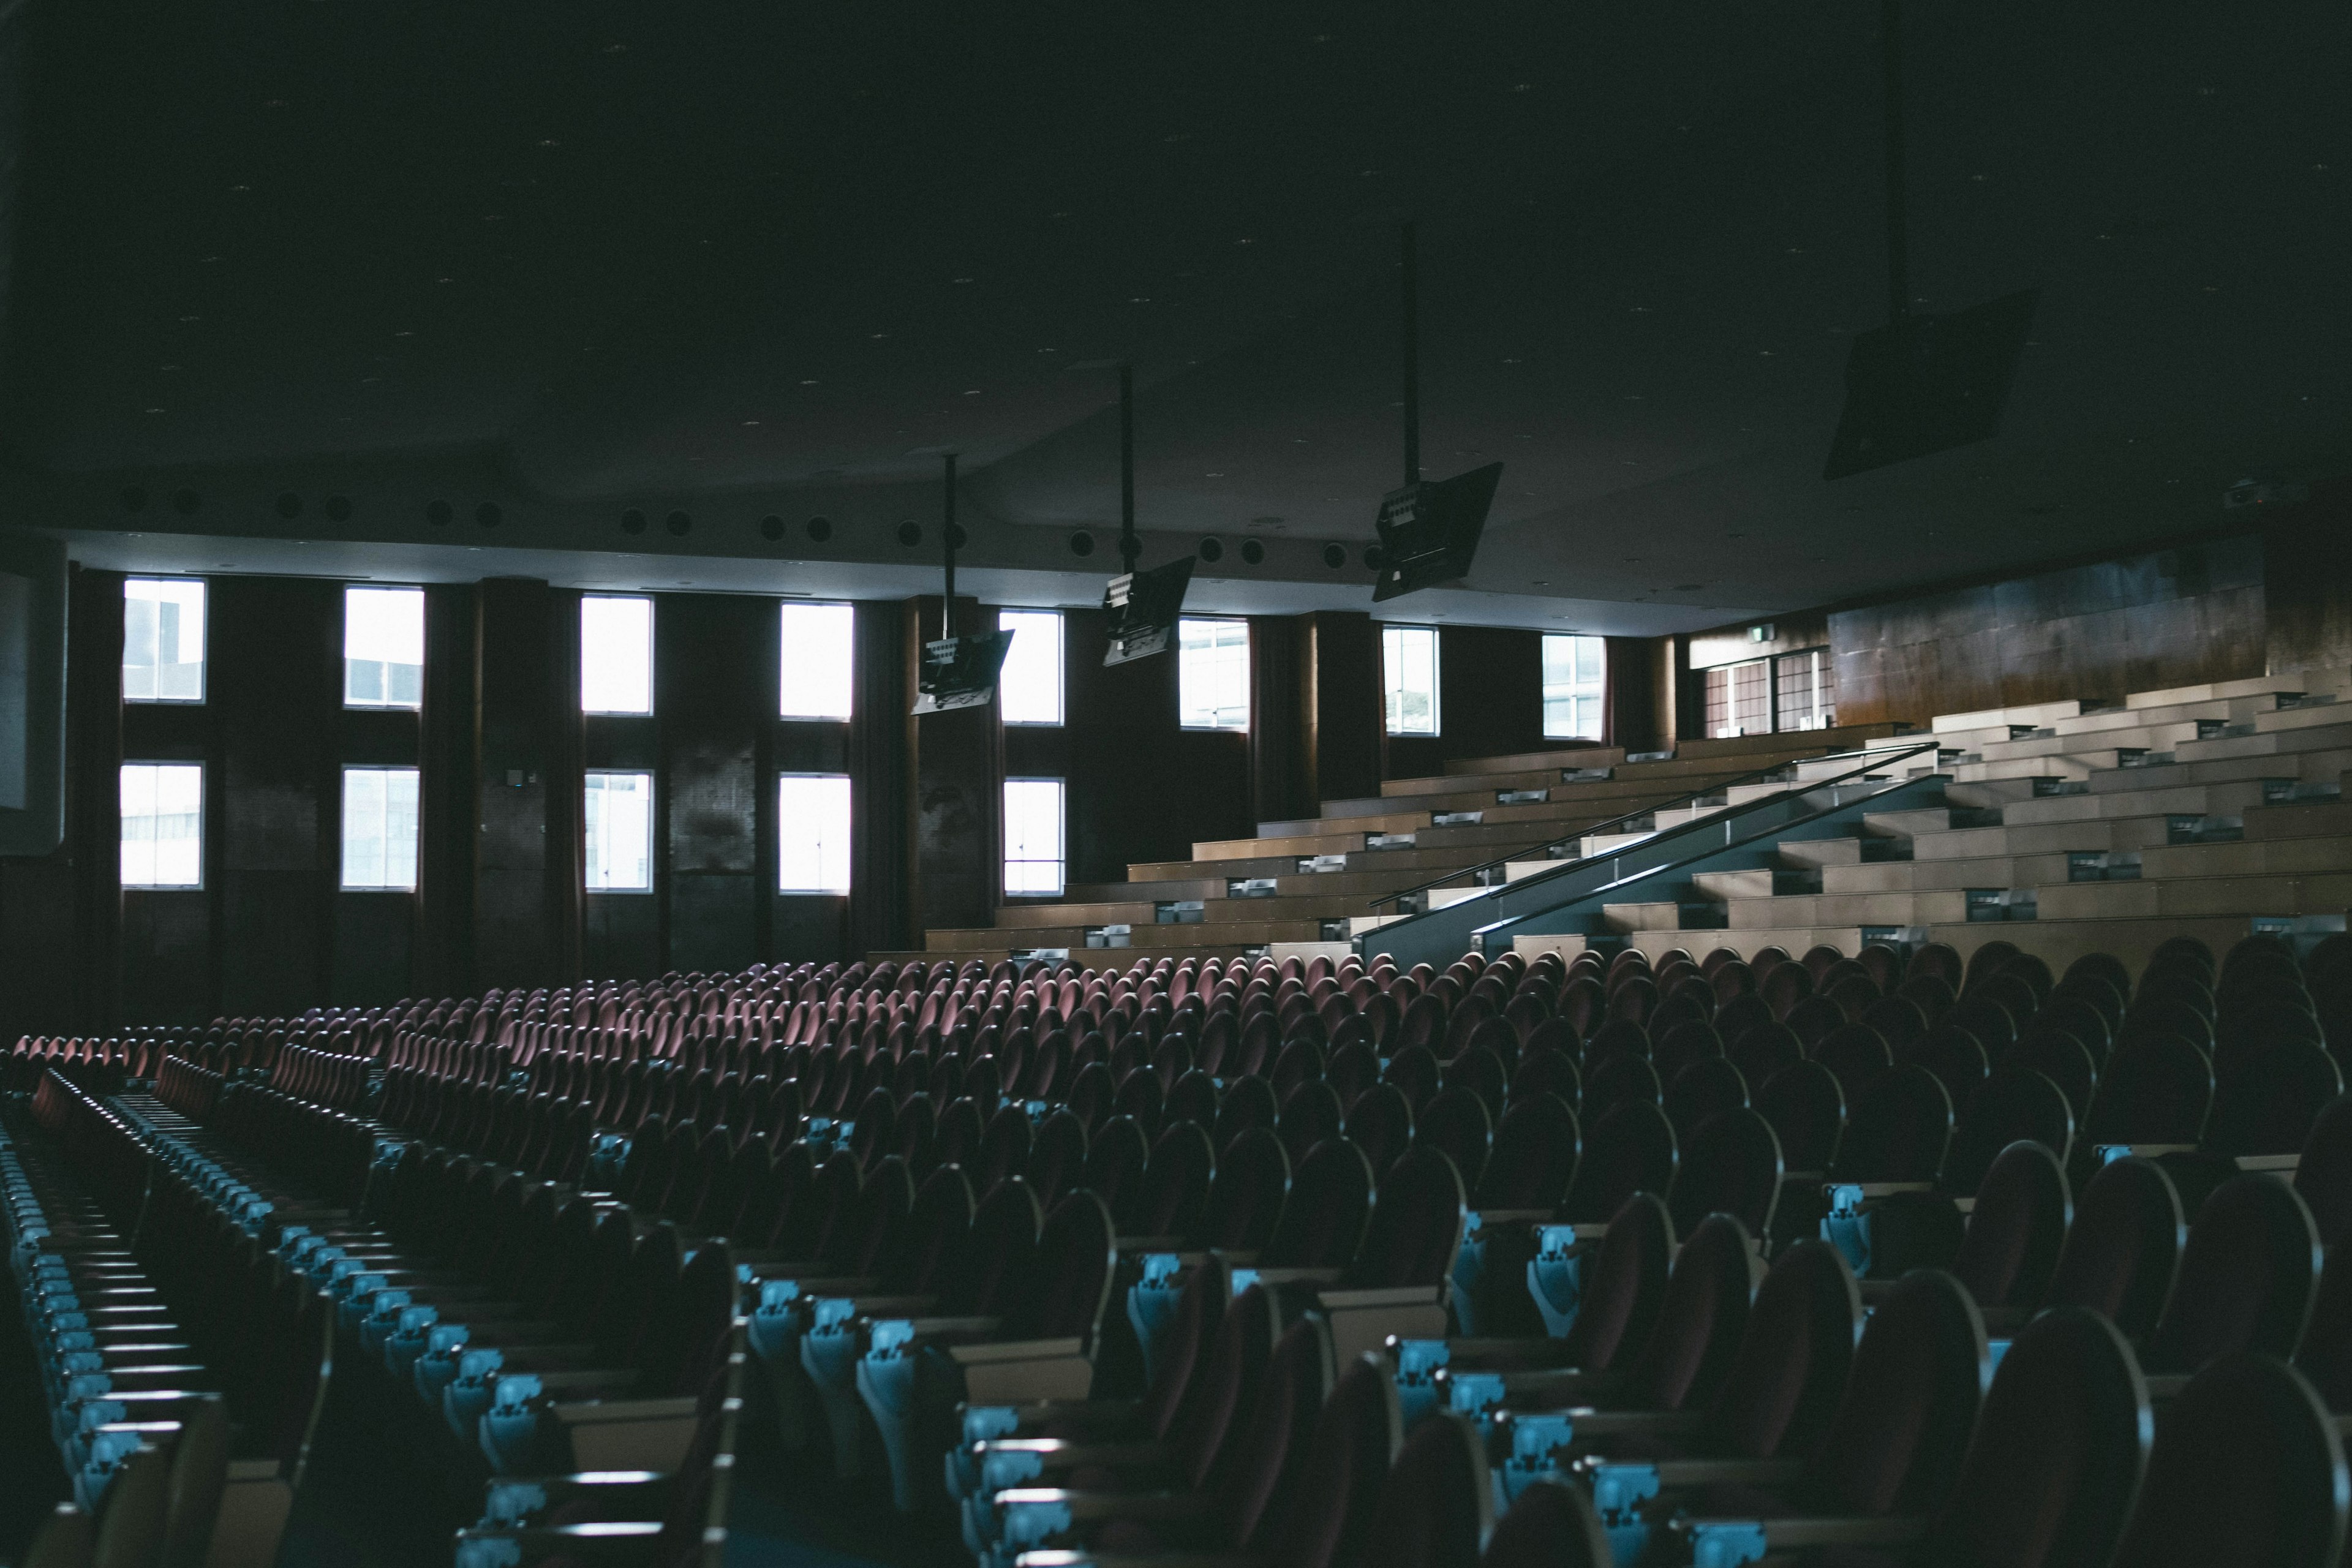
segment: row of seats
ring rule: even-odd
[[[881,1436],[894,1482],[905,1482],[948,1445],[934,1436],[958,1394],[1031,1377],[1091,1390],[1115,1279],[1129,1279],[1129,1317],[1151,1299],[1171,1297],[1185,1251],[1213,1244],[1252,1268],[1291,1315],[1315,1316],[1342,1343],[1372,1314],[1354,1258],[1292,1266],[1272,1245],[1286,1222],[1295,1235],[1310,1227],[1291,1215],[1346,1214],[1350,1194],[1370,1192],[1368,1231],[1407,1204],[1390,1202],[1391,1178],[1444,1170],[1451,1191],[1421,1205],[1448,1222],[1422,1227],[1445,1238],[1434,1268],[1421,1268],[1438,1330],[1471,1327],[1485,1302],[1534,1304],[1538,1291],[1517,1287],[1505,1238],[1519,1228],[1540,1234],[1600,1170],[1628,1189],[1670,1194],[1667,1219],[1695,1237],[1715,1213],[1738,1214],[1755,1188],[1780,1199],[1784,1163],[1776,1152],[1762,1181],[1742,1180],[1719,1199],[1675,1193],[1711,1163],[1696,1157],[1717,1121],[1780,1133],[1757,1108],[1726,1104],[1677,1122],[1654,1098],[1594,1096],[1615,1061],[1655,1065],[1675,1028],[1716,1023],[1754,991],[1756,964],[1717,985],[1696,960],[1658,967],[1512,957],[1488,964],[1467,959],[1444,974],[1325,965],[1141,968],[1108,984],[1099,976],[934,973],[877,971],[790,1005],[782,1030],[817,1036],[791,1042],[696,1032],[674,1058],[623,1049],[594,1056],[595,1030],[556,1043],[552,1034],[503,1062],[503,1080],[487,1078],[490,1052],[447,1053],[445,1077],[416,1054],[380,1086],[387,1128],[407,1126],[417,1148],[453,1136],[502,1182],[545,1183],[553,1127],[571,1127],[587,1147],[571,1181],[634,1206],[633,1226],[677,1225],[686,1247],[727,1236],[760,1286],[755,1336],[784,1335],[760,1357],[771,1381],[798,1391],[804,1407],[830,1419],[849,1394]],[[1099,1210],[1104,1288],[1088,1290],[1076,1263],[1048,1272],[1067,1284],[1076,1333],[1029,1335],[1021,1310],[954,1314],[993,1323],[931,1325],[919,1300],[902,1315],[887,1297],[875,1311],[870,1272],[896,1237],[940,1234],[900,1222],[929,1197],[931,1214],[951,1211],[950,1170],[976,1215],[999,1194],[1024,1191],[1041,1233],[1067,1210],[1066,1259],[1097,1255],[1082,1216]],[[227,1082],[210,1115],[242,1114],[236,1142],[303,1175],[352,1161],[337,1146],[378,1136],[370,1124],[261,1083]],[[1606,1236],[1578,1236],[1573,1221],[1527,1272],[1539,1281],[1589,1267]],[[1666,1179],[1652,1181],[1611,1150],[1635,1142],[1609,1131],[1636,1124],[1665,1126]],[[1239,1230],[1135,1230],[1129,1222],[1151,1218],[1148,1193]],[[1850,973],[1814,985],[1810,965],[1788,959],[1765,970],[1806,973],[1809,984],[1774,1027],[1823,992],[1860,995]],[[1899,1252],[1893,1193],[1868,1194],[1873,1247]],[[1998,968],[1948,979],[1922,966],[1921,975],[1956,991],[1947,1012],[1975,1005],[1968,994],[2004,977]],[[1820,1048],[1838,1028],[1859,1023],[1837,1003],[1843,1024],[1822,1030],[1780,1069],[1813,1067],[1844,1088]],[[1869,1093],[1836,1123],[1840,1142],[1887,1142],[1863,1112]],[[406,1151],[361,1172],[359,1190],[390,1196]],[[820,1320],[845,1346],[821,1373],[806,1364]],[[1674,1004],[1699,1013],[1690,981],[1703,978],[1714,1008],[1695,1018],[1666,1018],[1652,1049],[1649,1030]],[[2084,999],[2085,980],[2051,982],[2032,1010]],[[1535,1312],[1539,1326],[1570,1335],[1585,1316],[1548,1297],[1558,1317]],[[1564,1003],[1597,989],[1604,1006],[1575,1030]],[[1472,1247],[1454,1256],[1469,1196],[1483,1204]],[[1591,1198],[1588,1231],[1622,1211],[1628,1197]],[[1852,960],[1878,992],[1858,1012],[1890,999],[1870,964]],[[960,985],[970,986],[948,1029],[931,1037]],[[1524,1205],[1488,1180],[1498,1169],[1520,1184]],[[1253,1073],[1211,1073],[1201,1064],[1213,1047],[1215,1066],[1256,1066]],[[1267,1046],[1255,1064],[1238,1053],[1250,1036]],[[1498,1309],[1481,1328],[1508,1332],[1509,1311]],[[1440,1193],[1446,1185],[1426,1177],[1396,1189]],[[1939,1194],[1956,1214],[1972,1194]],[[1808,1182],[1857,1167],[1815,1166]],[[733,999],[695,1016],[725,1019]],[[1695,1053],[1683,1069],[1728,1057]],[[941,1002],[929,1026],[919,1022],[932,997]],[[1918,1064],[1888,1062],[1881,1081]],[[1330,1278],[1284,1278],[1294,1268]],[[1976,1009],[1988,1019],[1998,990]]]
[[[257,1201],[250,1191],[169,1157],[140,1120],[52,1072],[14,1112],[0,1158],[12,1258],[57,1445],[75,1498],[44,1532],[37,1561],[165,1565],[268,1563],[307,1458],[331,1356],[322,1306],[311,1293],[278,1279],[257,1240]]]

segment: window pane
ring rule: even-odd
[[[346,706],[421,708],[425,595],[420,588],[390,589],[347,587],[345,618]]]
[[[1829,649],[1811,649],[1777,657],[1772,662],[1776,691],[1775,727],[1783,731],[1828,728],[1834,725],[1834,696]]]
[[[581,607],[582,711],[593,713],[649,714],[653,710],[651,686],[653,603],[649,598],[583,595]]]
[[[854,611],[849,605],[785,605],[782,608],[781,662],[781,714],[788,718],[845,720],[852,716],[852,696]]]
[[[851,788],[847,775],[786,775],[779,780],[779,889],[785,893],[846,893],[850,883]]]
[[[1771,732],[1771,688],[1769,661],[1759,659],[1728,667],[1728,722],[1718,733],[1728,735],[1763,734]]]
[[[203,767],[197,764],[127,763],[121,769],[121,886],[136,888],[194,888],[201,886]]]
[[[1059,895],[1064,889],[1064,783],[1058,779],[1007,779],[1004,787],[1004,891],[1013,895]]]
[[[589,891],[650,891],[653,836],[653,776],[646,773],[593,772],[586,774],[584,804],[585,886]]]
[[[416,769],[350,767],[343,770],[342,846],[341,887],[354,889],[413,890],[416,883],[418,795],[419,774]]]
[[[1247,622],[1241,620],[1183,619],[1179,622],[1180,720],[1183,728],[1246,731],[1249,726],[1250,659]]]
[[[1386,697],[1386,728],[1390,734],[1435,736],[1439,731],[1438,696],[1438,633],[1434,627],[1388,627],[1383,630],[1383,659]]]
[[[125,624],[122,679],[124,700],[200,702],[204,700],[205,584],[196,579],[131,579],[125,582]]]
[[[1542,663],[1544,734],[1549,738],[1601,739],[1605,691],[1605,653],[1603,638],[1549,633],[1543,638]]]
[[[1010,724],[1059,725],[1064,722],[1062,619],[1058,612],[1005,611],[999,613],[999,628],[1015,633],[1002,668],[999,695],[1003,722]]]

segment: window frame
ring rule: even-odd
[[[587,896],[649,896],[656,891],[659,835],[658,830],[657,782],[655,770],[643,768],[589,768],[583,771],[582,823],[583,838],[583,890]],[[590,879],[587,847],[592,841],[588,835],[588,800],[592,789],[589,781],[613,777],[638,778],[645,780],[645,834],[644,851],[645,880],[642,886],[601,885]]]
[[[118,766],[118,887],[126,891],[204,891],[207,884],[206,792],[208,781],[205,763],[170,759],[126,759]],[[169,769],[190,770],[196,775],[195,813],[196,878],[191,882],[131,881],[121,860],[131,842],[122,831],[133,818],[129,811],[121,809],[121,797],[133,769],[157,772]],[[161,813],[147,813],[147,820],[159,820]],[[152,838],[147,841],[151,846],[161,841]]]
[[[582,639],[580,709],[583,716],[648,717],[656,714],[656,638],[657,602],[653,595],[603,593],[582,594],[581,636]],[[587,651],[589,641],[587,605],[597,601],[645,605],[644,706],[640,708],[596,707],[589,706]]]
[[[1065,897],[1068,883],[1068,795],[1066,778],[1047,775],[1016,775],[1004,778],[1000,816],[1000,852],[1003,897],[1013,899],[1049,900]],[[1012,851],[1014,786],[1051,785],[1055,805],[1055,857],[1050,860],[1034,858],[1015,858]],[[1013,886],[1013,868],[1016,866],[1051,866],[1055,868],[1052,889]]]
[[[415,893],[421,879],[422,839],[422,809],[421,769],[411,764],[343,763],[341,767],[341,787],[339,805],[338,892]],[[411,836],[408,842],[407,881],[355,882],[352,880],[352,781],[355,774],[404,775],[415,782],[415,798],[413,805]],[[390,861],[388,838],[386,862]]]
[[[1608,686],[1606,638],[1581,633],[1545,632],[1538,650],[1539,721],[1545,740],[1601,741],[1607,733],[1608,717],[1606,710]],[[1600,673],[1590,681],[1575,672],[1577,648],[1571,645],[1568,680],[1557,683],[1549,678],[1550,650],[1554,643],[1595,644]],[[1555,701],[1567,703],[1569,729],[1555,728],[1552,710]],[[1594,720],[1590,730],[1578,726],[1576,714],[1588,700],[1592,706]],[[1555,687],[1562,689],[1555,697]]]
[[[854,602],[787,599],[779,601],[776,648],[779,676],[779,718],[792,722],[848,722],[855,717],[856,696],[856,608]],[[845,645],[841,712],[796,710],[787,705],[793,688],[790,669],[785,664],[784,627],[793,612],[818,609],[842,611],[846,627]]]
[[[1006,726],[1031,728],[1062,728],[1067,720],[1066,639],[1066,630],[1062,612],[1055,609],[1000,608],[997,616],[998,630],[1013,629],[1015,634],[999,681],[999,709]],[[1013,718],[1013,677],[1016,672],[1015,661],[1025,646],[1022,636],[1030,626],[1007,627],[1007,620],[1051,625],[1052,636],[1044,640],[1052,651],[1052,718]]]
[[[343,616],[342,708],[347,710],[420,712],[423,706],[427,632],[425,619],[427,607],[423,585],[347,582],[344,585]],[[388,671],[403,661],[383,660],[355,660],[350,650],[352,632],[351,611],[353,595],[362,594],[414,595],[417,606],[418,636],[418,697],[415,702],[390,700],[354,699],[352,690],[352,667],[355,662],[379,664]]]
[[[1381,627],[1383,710],[1384,731],[1388,736],[1404,738],[1437,738],[1442,736],[1442,628],[1416,624],[1385,623]],[[1410,694],[1399,679],[1406,638],[1425,636],[1428,645],[1428,725],[1426,729],[1401,727],[1404,698]]]
[[[1181,730],[1195,732],[1249,733],[1255,718],[1251,687],[1254,677],[1254,651],[1247,617],[1202,616],[1179,617],[1177,634],[1179,723]],[[1240,710],[1242,718],[1238,724],[1219,722],[1213,717],[1209,722],[1195,722],[1188,716],[1194,709],[1185,697],[1187,663],[1184,638],[1186,628],[1198,626],[1239,628],[1242,669]],[[1213,715],[1224,710],[1212,701],[1205,710]],[[1213,655],[1230,645],[1213,645],[1205,651]]]
[[[199,624],[196,693],[194,697],[162,696],[131,696],[128,691],[128,662],[121,667],[124,704],[194,707],[205,705],[208,698],[210,613],[208,579],[201,576],[141,575],[126,575],[123,584],[126,617],[129,605],[135,601],[131,590],[135,584],[191,584],[196,589]],[[142,599],[137,602],[160,604],[170,601]],[[163,667],[160,660],[150,668],[159,673]],[[125,637],[125,655],[127,659],[129,637]]]
[[[804,897],[844,897],[851,890],[854,877],[855,789],[848,773],[811,771],[782,771],[776,775],[775,793],[777,810],[776,877],[775,893],[780,896]],[[839,851],[844,861],[839,886],[813,887],[787,885],[784,879],[786,864],[783,839],[787,819],[783,798],[784,785],[794,780],[837,781],[841,788],[845,840]],[[821,837],[816,844],[820,875],[824,872],[824,842]]]

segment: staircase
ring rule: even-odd
[[[1940,798],[1907,798],[1860,812],[1833,834],[1797,830],[1770,843],[1752,865],[1690,870],[1663,867],[1588,910],[1582,902],[1547,923],[1521,920],[1488,933],[1527,950],[1633,945],[1657,960],[1670,948],[1801,951],[1822,943],[1851,954],[1871,941],[1948,942],[1965,954],[1998,937],[2062,967],[2084,952],[2106,952],[2137,967],[2168,936],[2195,935],[2219,951],[2254,931],[2305,936],[2342,930],[2352,898],[2352,808],[2342,796],[2352,745],[2352,678],[2269,678],[2134,694],[2117,702],[2065,702],[1946,716],[1932,724],[1944,757]]]
[[[1589,748],[1453,761],[1442,775],[1385,782],[1378,797],[1325,801],[1318,817],[1261,823],[1255,837],[1196,843],[1189,860],[1130,864],[1126,882],[1070,886],[1060,900],[1006,900],[989,927],[928,931],[921,957],[1082,956],[1090,949],[1121,948],[1199,956],[1344,954],[1354,939],[1403,916],[1386,899],[1413,889],[1412,909],[1440,909],[1482,891],[1481,879],[1523,877],[1722,810],[1727,802],[1784,787],[1738,784],[1760,771],[1894,737],[1898,726],[1885,724],[1686,742],[1672,752],[1629,755],[1620,749]],[[1582,830],[1602,826],[1615,831],[1586,840]]]

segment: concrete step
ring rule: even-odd
[[[2137,881],[2067,884],[2041,889],[2039,918],[2043,921],[2119,919],[2189,919],[2229,916],[2294,916],[2344,913],[2352,904],[2352,871],[2326,871],[2305,875],[2255,875],[2146,879]]]
[[[2249,837],[2242,842],[2156,847],[2141,851],[2143,879],[2246,876],[2303,876],[2352,871],[2352,837],[2255,837],[2252,833],[2253,814],[2249,814]]]
[[[2053,777],[2082,781],[2089,778],[2095,764],[2081,758],[2063,754],[1958,763],[1950,770],[1956,783],[1977,784],[1994,781]]]
[[[1777,855],[1782,863],[1795,868],[1824,868],[1832,866],[1857,864],[1862,861],[1863,843],[1859,837],[1843,837],[1827,838],[1781,840],[1777,847]]]
[[[1089,903],[1008,901],[999,907],[996,916],[996,928],[1005,930],[1130,922],[1153,923],[1156,920],[1156,901]]]
[[[1921,834],[1948,830],[1951,825],[1948,808],[1936,807],[1865,813],[1863,818],[1864,832],[1880,837],[1910,838]]]
[[[1729,900],[1724,905],[1731,930],[1861,926],[1904,927],[1944,921],[1964,921],[1967,914],[1966,893],[1957,889],[1920,892],[1898,890],[1876,893],[1786,895],[1773,898]]]
[[[1906,862],[1868,863],[1824,868],[1822,890],[1827,894],[1895,891],[1944,891],[1979,888],[2027,889],[2070,880],[2070,850],[2053,853],[1963,858],[1917,858]]]
[[[1738,898],[1769,898],[1774,896],[1775,874],[1769,868],[1725,871],[1698,872],[1692,879],[1693,889],[1703,897],[1719,901]]]
[[[1955,731],[1986,731],[2018,726],[2039,728],[2053,724],[2057,720],[2076,717],[2083,707],[2077,700],[1937,715],[1930,722],[1930,730],[1937,738]]]

